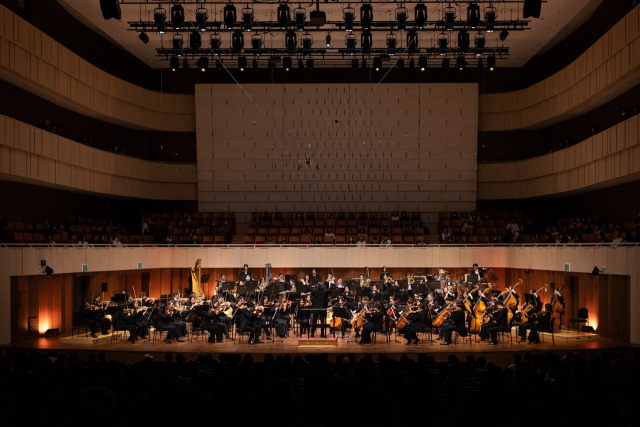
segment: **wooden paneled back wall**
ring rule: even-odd
[[[198,192],[199,210],[203,212],[307,211],[320,212],[352,211],[383,212],[397,210],[432,212],[474,210],[476,200],[476,164],[478,89],[476,84],[325,84],[252,85],[244,85],[245,93],[238,85],[196,85],[196,117],[198,160]],[[306,157],[313,163],[307,166]]]
[[[188,285],[187,279],[191,270],[187,268],[163,268],[159,269],[66,274],[46,276],[20,276],[11,278],[11,341],[16,342],[25,339],[29,317],[37,317],[36,324],[41,333],[48,328],[60,328],[62,333],[71,331],[72,313],[78,310],[80,283],[86,282],[85,297],[101,294],[101,283],[107,283],[106,299],[125,288],[131,294],[135,287],[136,295],[143,289],[149,289],[149,295],[155,298],[178,291],[182,292]],[[590,322],[602,336],[614,338],[626,342],[630,342],[630,281],[628,276],[608,275],[593,276],[586,273],[558,272],[542,270],[534,270],[493,268],[501,281],[495,289],[504,290],[506,285],[513,285],[522,279],[517,291],[521,297],[531,289],[540,289],[545,283],[550,285],[549,292],[539,293],[544,304],[550,302],[553,296],[552,289],[558,289],[562,284],[566,284],[562,293],[568,303],[563,323],[566,327],[569,317],[575,317],[579,308],[584,307],[589,310]],[[229,280],[237,280],[240,268],[204,268],[202,274],[211,274],[210,285],[204,287],[208,296],[212,292],[215,281],[224,273]],[[336,276],[345,279],[358,276],[364,272],[364,268],[319,268],[318,272],[324,279],[331,271]],[[414,274],[436,273],[436,268],[415,267],[411,268],[389,268],[390,273],[395,279],[404,276],[408,271]],[[273,274],[296,274],[300,279],[312,269],[286,268],[273,268]],[[449,268],[453,278],[469,272],[466,268]],[[382,268],[370,268],[372,281],[379,276]],[[252,268],[253,275],[257,277],[264,276],[264,268]]]

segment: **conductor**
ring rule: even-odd
[[[326,312],[328,305],[328,297],[331,291],[330,289],[326,289],[322,283],[316,287],[314,286],[310,291],[311,296],[312,308],[317,310],[312,310],[310,314],[311,336],[313,338],[315,334],[316,324],[319,319],[321,328],[321,337],[326,337],[325,331],[326,317]]]

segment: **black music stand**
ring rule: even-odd
[[[285,275],[285,282],[289,284],[292,279],[295,283],[298,283],[298,279],[297,275]]]
[[[344,289],[335,289],[331,291],[330,296],[333,299],[340,297],[344,292]]]
[[[347,311],[347,309],[339,307],[333,307],[333,314],[334,320],[337,316],[338,317],[342,318],[342,322],[348,322],[351,318],[350,312]],[[338,336],[337,332],[339,331],[334,330],[334,337],[338,338]],[[343,336],[342,331],[339,332],[341,332],[341,336],[340,338],[344,339],[344,334]],[[346,330],[346,325],[345,327],[345,332]]]
[[[313,285],[314,284],[318,284],[322,283],[322,279],[319,277],[314,277],[316,278],[311,278],[309,279],[309,283]]]
[[[356,298],[360,298],[365,296],[370,297],[371,293],[371,288],[367,287],[363,287],[359,286],[355,293]]]
[[[414,286],[412,286],[412,290],[414,295],[421,295],[425,294],[427,290],[427,286],[424,284],[414,284]]]
[[[408,303],[409,295],[408,293],[404,292],[400,293],[396,293],[394,296],[395,302],[402,305],[406,305]]]

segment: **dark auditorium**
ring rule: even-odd
[[[633,426],[640,417],[640,141],[640,0],[0,0],[0,302],[0,425],[51,425],[88,426],[262,423],[286,426],[339,427],[469,426]]]

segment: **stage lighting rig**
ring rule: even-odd
[[[282,30],[286,29],[290,21],[290,10],[289,6],[285,3],[281,3],[278,7],[277,11],[278,21]]]
[[[419,3],[414,7],[415,25],[416,25],[418,29],[423,29],[427,22],[427,8],[425,4],[423,3]]]
[[[408,13],[408,9],[404,6],[396,8],[396,17],[397,27],[399,31],[405,31]]]
[[[232,4],[230,3],[226,5],[225,6],[223,10],[224,22],[226,26],[228,29],[232,29],[237,19],[236,7]]]
[[[199,32],[205,32],[207,28],[208,12],[206,8],[202,7],[201,7],[196,10],[196,26]]]
[[[242,9],[242,24],[243,30],[248,32],[252,30],[254,15],[253,8],[247,7],[246,7]]]
[[[343,11],[344,27],[345,31],[349,32],[353,31],[354,24],[355,20],[355,9],[350,6],[349,6],[343,9]]]
[[[179,30],[185,21],[184,8],[178,4],[174,4],[171,8],[171,19],[174,29]]]
[[[361,24],[363,29],[367,30],[371,28],[373,21],[373,9],[371,3],[363,3],[360,9],[360,18]]]
[[[166,11],[163,7],[159,7],[154,10],[154,20],[156,27],[156,31],[160,34],[164,34],[166,31]]]

